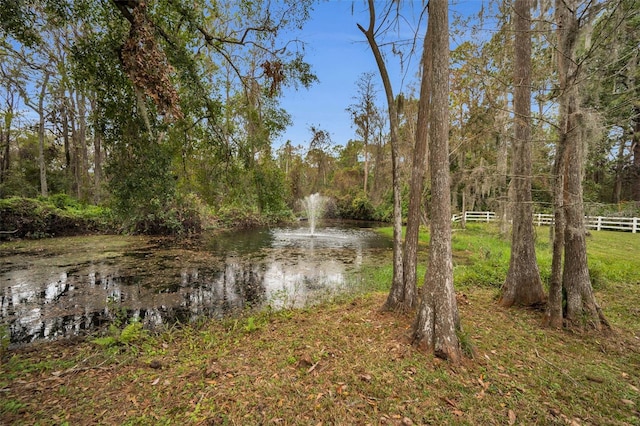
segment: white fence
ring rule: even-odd
[[[634,217],[613,217],[591,216],[585,216],[585,224],[587,228],[597,230],[615,230],[628,231],[635,233],[640,231],[640,218]],[[464,220],[472,222],[489,222],[494,221],[498,218],[495,212],[474,212],[468,211],[464,213]],[[545,214],[535,213],[533,217],[534,224],[538,226],[547,225],[552,225],[554,221],[553,214]],[[459,222],[463,219],[463,214],[455,214],[451,217],[453,222]]]

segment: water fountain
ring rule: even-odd
[[[309,223],[310,235],[313,236],[315,235],[316,220],[323,215],[327,200],[327,198],[323,196],[318,193],[314,193],[306,197],[302,200],[302,204],[306,212]]]

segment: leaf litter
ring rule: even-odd
[[[56,342],[8,351],[3,360],[0,379],[2,419],[9,424],[178,424],[380,424],[401,425],[424,424],[600,424],[623,425],[640,424],[639,406],[640,402],[640,346],[636,337],[620,326],[615,337],[576,334],[541,329],[539,313],[528,311],[507,311],[495,306],[493,289],[464,289],[466,303],[460,305],[461,317],[478,356],[456,367],[414,349],[409,343],[412,316],[380,311],[386,294],[380,293],[295,311],[254,314],[253,322],[266,325],[251,333],[241,326],[246,318],[205,322],[146,337],[112,353],[88,341],[69,344]],[[607,354],[600,350],[604,338],[608,347]],[[202,345],[203,338],[215,343]]]

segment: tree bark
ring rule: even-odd
[[[601,330],[609,325],[595,299],[590,281],[587,260],[582,184],[584,161],[584,150],[582,136],[580,104],[578,87],[580,69],[576,60],[576,47],[580,29],[580,24],[577,14],[577,0],[556,0],[556,17],[559,51],[557,55],[560,96],[559,121],[559,142],[558,153],[564,152],[564,163],[560,168],[564,174],[564,181],[562,201],[566,225],[564,231],[564,267],[562,273],[562,284],[566,294],[565,325],[583,327],[588,326]]]
[[[430,76],[431,72],[431,48],[430,43],[431,33],[429,25],[425,35],[422,59],[422,75],[413,160],[407,223],[404,247],[403,270],[403,309],[408,310],[413,309],[417,303],[417,265],[419,234],[421,219],[421,212],[423,204],[423,195],[427,156],[428,140],[428,121],[430,105],[430,97],[432,89]]]
[[[2,156],[0,159],[0,183],[5,181],[9,173],[11,166],[11,131],[14,115],[14,101],[13,94],[7,93],[6,102],[6,109],[3,115],[3,126],[0,130],[0,143],[2,143]]]
[[[625,155],[626,145],[627,141],[626,138],[621,138],[617,157],[617,161],[615,165],[615,177],[614,186],[612,194],[612,202],[616,204],[620,203],[622,194],[623,176],[623,172],[625,159]]]
[[[98,119],[100,112],[96,109],[98,108],[94,93],[91,99],[91,109],[93,112],[93,129],[94,161],[94,189],[93,193],[94,203],[99,204],[101,200],[102,170],[102,146],[103,130]]]
[[[633,200],[640,203],[640,106],[637,106],[634,110],[635,112],[633,122],[632,148],[633,158],[633,172],[634,170],[633,179]]]
[[[38,136],[39,140],[38,149],[39,156],[38,159],[40,174],[40,184],[41,194],[44,198],[48,196],[48,192],[46,170],[46,165],[44,152],[45,132],[45,127],[44,100],[49,79],[51,75],[49,71],[44,71],[44,73],[42,85],[38,100],[38,109],[39,121]]]
[[[392,164],[393,208],[393,276],[391,289],[384,308],[393,309],[403,305],[403,293],[402,289],[403,281],[402,229],[402,216],[400,182],[399,155],[399,123],[396,104],[390,79],[386,66],[375,37],[375,0],[368,0],[369,14],[369,24],[367,29],[358,24],[358,28],[364,34],[373,53],[382,80],[387,102],[390,125],[390,136],[391,142]]]
[[[550,281],[549,288],[549,296],[545,321],[547,326],[554,328],[561,328],[563,324],[563,306],[562,285],[564,241],[565,221],[563,197],[564,191],[564,168],[566,163],[565,156],[565,144],[561,137],[557,146],[553,169],[554,195],[553,203],[554,213],[554,224],[551,229],[552,245],[552,260]]]
[[[434,352],[436,356],[457,363],[462,357],[460,346],[456,331],[459,327],[459,318],[453,283],[453,272],[451,238],[450,176],[449,165],[449,113],[448,109],[449,81],[449,50],[448,5],[446,0],[431,0],[429,4],[429,26],[432,30],[432,71],[430,76],[422,76],[432,79],[433,88],[429,121],[429,151],[432,197],[431,202],[431,233],[428,270],[422,292],[422,297],[413,330],[413,343],[421,349]]]
[[[509,230],[509,219],[510,219],[507,177],[508,163],[508,139],[505,134],[506,132],[508,117],[508,100],[505,95],[504,100],[503,111],[499,112],[497,120],[496,142],[497,154],[496,165],[497,175],[497,188],[499,216],[500,235],[506,236]]]
[[[78,90],[76,93],[77,102],[78,122],[77,136],[80,153],[81,158],[79,162],[80,167],[79,198],[85,200],[85,201],[89,199],[89,179],[88,175],[89,167],[89,158],[87,145],[86,100],[86,96]]]
[[[502,307],[521,306],[537,306],[546,302],[536,258],[532,210],[531,171],[532,171],[531,156],[531,9],[530,0],[514,0],[515,39],[514,96],[514,116],[513,171],[512,181],[514,186],[512,243],[511,248],[510,265],[499,303]]]

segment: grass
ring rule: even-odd
[[[203,424],[575,424],[640,425],[640,271],[640,258],[630,255],[640,250],[640,235],[595,231],[589,241],[590,262],[599,270],[597,296],[616,331],[608,336],[542,329],[540,312],[516,309],[506,310],[496,306],[497,278],[484,279],[488,266],[472,280],[475,263],[491,265],[503,272],[508,258],[508,243],[500,239],[493,228],[482,225],[455,232],[456,284],[465,340],[476,356],[457,367],[415,350],[407,341],[413,317],[380,311],[392,272],[389,264],[368,269],[361,280],[370,282],[370,291],[300,310],[251,312],[241,317],[207,321],[158,334],[130,333],[126,343],[106,348],[92,342],[39,344],[7,352],[0,369],[0,418],[7,424],[122,424],[126,425]],[[541,235],[538,248],[543,261],[549,249]]]

